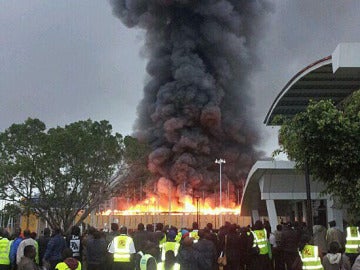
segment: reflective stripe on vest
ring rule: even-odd
[[[153,258],[155,261],[155,259],[152,255],[148,254],[146,254],[142,256],[140,262],[140,270],[146,270],[147,268],[147,263],[149,259]]]
[[[165,259],[165,255],[167,251],[171,250],[173,251],[175,256],[177,256],[180,245],[179,243],[175,242],[166,242],[162,244],[162,250],[161,248],[162,252],[161,259],[163,262]]]
[[[116,236],[113,241],[114,241],[115,252],[114,253],[114,262],[130,262],[130,257],[131,259],[130,252],[130,245],[133,240],[132,239],[132,238],[126,235],[119,235],[121,236]]]
[[[10,251],[10,246],[11,242],[6,238],[1,238],[0,241],[0,265],[10,265],[10,257],[9,259]]]
[[[345,249],[345,253],[353,253],[357,254],[358,253],[358,249],[360,246],[360,235],[358,227],[354,227],[356,226],[352,227],[347,227],[347,232]]]
[[[260,254],[268,254],[269,252],[268,246],[267,242],[268,242],[266,230],[264,229],[260,230],[256,230],[252,231],[252,232],[254,236],[254,242],[253,246],[255,247],[256,245],[258,246],[260,250]]]
[[[180,232],[178,232],[175,238],[175,241],[179,243],[180,242],[182,237],[182,233]]]
[[[302,269],[305,270],[323,270],[323,266],[322,266],[320,258],[318,255],[318,248],[317,246],[309,245],[305,245],[304,249],[300,252],[299,253],[301,260],[303,264]]]
[[[163,262],[161,262],[157,264],[157,270],[165,270],[165,263]],[[176,263],[168,270],[179,270],[181,269],[180,264]]]

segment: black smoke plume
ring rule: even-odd
[[[147,70],[150,78],[144,88],[144,97],[138,108],[138,119],[135,126],[135,136],[150,143],[153,150],[149,157],[148,168],[159,177],[157,192],[163,191],[162,186],[171,185],[174,191],[174,196],[181,197],[185,189],[187,194],[199,192],[213,194],[219,190],[219,165],[214,162],[217,157],[227,160],[223,167],[223,191],[229,193],[230,197],[235,196],[235,190],[247,176],[249,170],[260,154],[254,148],[259,140],[257,131],[252,122],[249,76],[259,64],[256,54],[256,45],[264,24],[264,20],[270,8],[269,4],[263,0],[112,0],[113,12],[128,27],[137,27],[145,30],[146,35],[145,52],[148,59]],[[169,193],[166,188],[163,193]]]

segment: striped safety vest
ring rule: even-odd
[[[162,244],[161,253],[162,253],[161,258],[162,261],[166,260],[165,259],[165,255],[167,251],[171,250],[173,251],[175,256],[177,256],[180,245],[180,243],[176,242],[166,242]]]
[[[358,252],[359,254],[358,249],[360,246],[360,237],[359,228],[354,226],[350,226],[352,227],[347,227],[347,232],[345,249],[345,253],[357,254]]]
[[[10,265],[10,257],[9,259],[10,252],[10,248],[11,242],[6,238],[0,238],[0,265]]]
[[[130,236],[124,235],[119,235],[114,238],[114,246],[115,250],[114,255],[114,262],[129,262],[131,261],[130,246],[130,245],[133,241],[133,240]]]
[[[268,254],[269,252],[268,244],[267,233],[265,229],[261,229],[263,230],[256,230],[252,231],[254,238],[254,240],[253,247],[258,246],[260,251],[260,254]]]
[[[140,270],[147,270],[147,264],[150,259],[152,259],[156,261],[154,257],[153,256],[149,254],[145,254],[144,256],[143,254],[140,260]]]
[[[318,255],[318,247],[313,245],[305,245],[305,246],[301,252],[299,252],[300,257],[303,264],[302,269],[305,270],[322,270],[324,269],[321,262],[320,258]]]

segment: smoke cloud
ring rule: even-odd
[[[254,149],[259,140],[257,131],[252,123],[249,75],[260,65],[256,55],[256,45],[264,25],[264,20],[272,7],[264,0],[251,1],[245,0],[112,0],[113,12],[126,26],[144,29],[146,33],[145,52],[148,59],[147,70],[150,78],[144,88],[144,96],[138,108],[138,119],[135,125],[135,136],[149,142],[154,151],[149,155],[148,168],[159,178],[157,192],[166,194],[169,190],[163,186],[171,186],[176,197],[197,192],[213,194],[219,190],[219,165],[214,163],[216,157],[227,160],[222,166],[223,192],[229,186],[229,197],[235,197],[236,189],[246,177],[251,167],[261,154]]]

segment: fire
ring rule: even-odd
[[[227,207],[213,207],[213,203],[211,199],[207,198],[201,199],[200,198],[194,199],[188,195],[184,195],[179,201],[171,200],[170,202],[162,199],[155,196],[152,196],[140,202],[133,205],[129,205],[126,209],[122,210],[115,210],[107,209],[99,214],[106,216],[113,215],[139,215],[147,213],[152,213],[154,214],[167,212],[178,213],[184,213],[206,215],[233,214],[240,214],[240,206],[233,203],[228,203]]]

